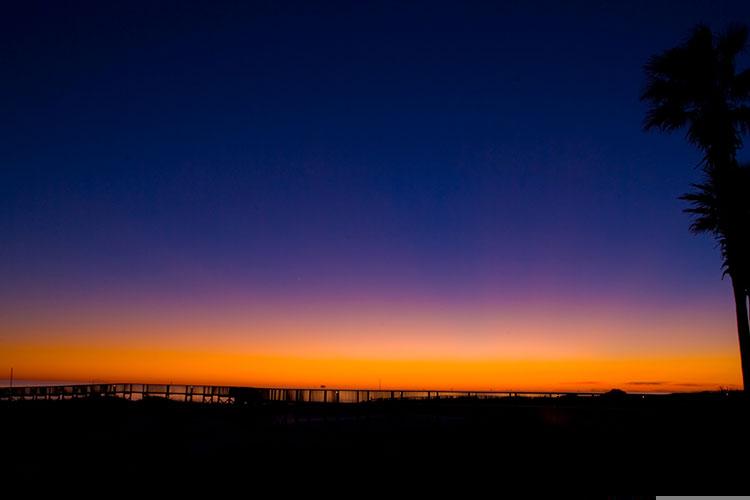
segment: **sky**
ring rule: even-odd
[[[643,132],[645,105],[639,102],[647,57],[679,43],[699,21],[717,30],[750,19],[748,2],[561,2],[430,2],[22,2],[6,7],[0,19],[0,341],[0,379],[13,368],[17,379],[225,384],[262,386],[460,389],[685,391],[742,386],[734,310],[729,282],[721,278],[719,253],[711,239],[692,236],[679,197],[699,178],[698,156],[681,135]]]

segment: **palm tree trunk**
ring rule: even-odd
[[[743,388],[746,393],[750,391],[750,320],[748,316],[748,308],[746,291],[734,278],[732,281],[735,301],[739,342],[743,382]]]

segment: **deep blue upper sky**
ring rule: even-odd
[[[749,2],[324,2],[272,2],[207,2],[198,7],[185,2],[20,2],[4,6],[0,21],[1,106],[0,141],[0,296],[5,299],[65,294],[184,293],[184,289],[230,290],[253,295],[428,295],[449,301],[513,295],[532,297],[559,293],[626,298],[646,295],[672,301],[727,299],[730,287],[720,281],[719,256],[710,239],[690,236],[678,196],[698,177],[698,155],[681,137],[644,133],[641,128],[645,107],[638,101],[646,58],[681,41],[698,21],[720,30],[732,21],[750,21]]]

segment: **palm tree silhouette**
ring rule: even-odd
[[[747,48],[748,32],[747,26],[736,25],[717,35],[704,25],[698,25],[684,43],[652,57],[645,66],[647,82],[640,99],[650,104],[644,124],[646,130],[656,129],[669,132],[686,127],[688,141],[705,153],[701,163],[704,179],[700,184],[693,184],[694,191],[680,197],[691,204],[685,211],[693,216],[691,232],[712,234],[720,247],[724,274],[730,277],[734,293],[744,390],[750,392],[750,327],[747,302],[750,284],[750,169],[739,165],[735,156],[742,145],[742,134],[750,132],[750,70],[736,71],[735,65],[736,57]]]

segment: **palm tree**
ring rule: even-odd
[[[691,205],[685,210],[694,217],[691,230],[696,233],[708,233],[714,236],[721,250],[724,274],[730,277],[734,291],[744,389],[750,392],[750,325],[748,317],[748,296],[750,289],[750,249],[748,242],[750,226],[750,169],[738,165],[736,154],[742,145],[742,134],[750,132],[750,69],[736,72],[735,59],[747,48],[748,30],[745,26],[732,26],[723,33],[715,34],[706,26],[698,25],[684,43],[652,57],[645,66],[647,82],[640,99],[650,104],[644,124],[645,130],[656,129],[668,132],[687,128],[687,141],[698,147],[704,154],[701,164],[705,180],[693,185],[696,191],[680,197]]]
[[[747,381],[750,374],[750,368],[748,364],[750,352],[750,326],[748,322],[748,314],[747,299],[750,294],[750,197],[750,167],[736,165],[731,168],[721,170],[717,169],[700,184],[693,184],[694,192],[683,195],[681,199],[690,202],[690,207],[684,210],[694,217],[690,230],[696,234],[709,233],[716,239],[721,252],[724,275],[730,276],[734,293],[738,332],[742,365],[743,381]],[[744,382],[745,390],[748,391],[748,384]]]
[[[735,161],[736,152],[742,144],[741,134],[750,131],[750,109],[747,105],[750,97],[750,70],[735,72],[735,59],[747,46],[748,30],[746,26],[733,26],[721,34],[715,36],[707,26],[698,25],[683,44],[652,57],[645,66],[647,81],[641,100],[648,101],[651,105],[645,120],[646,131],[654,128],[670,132],[687,126],[687,141],[697,146],[705,153],[704,161],[706,166],[721,168]]]

